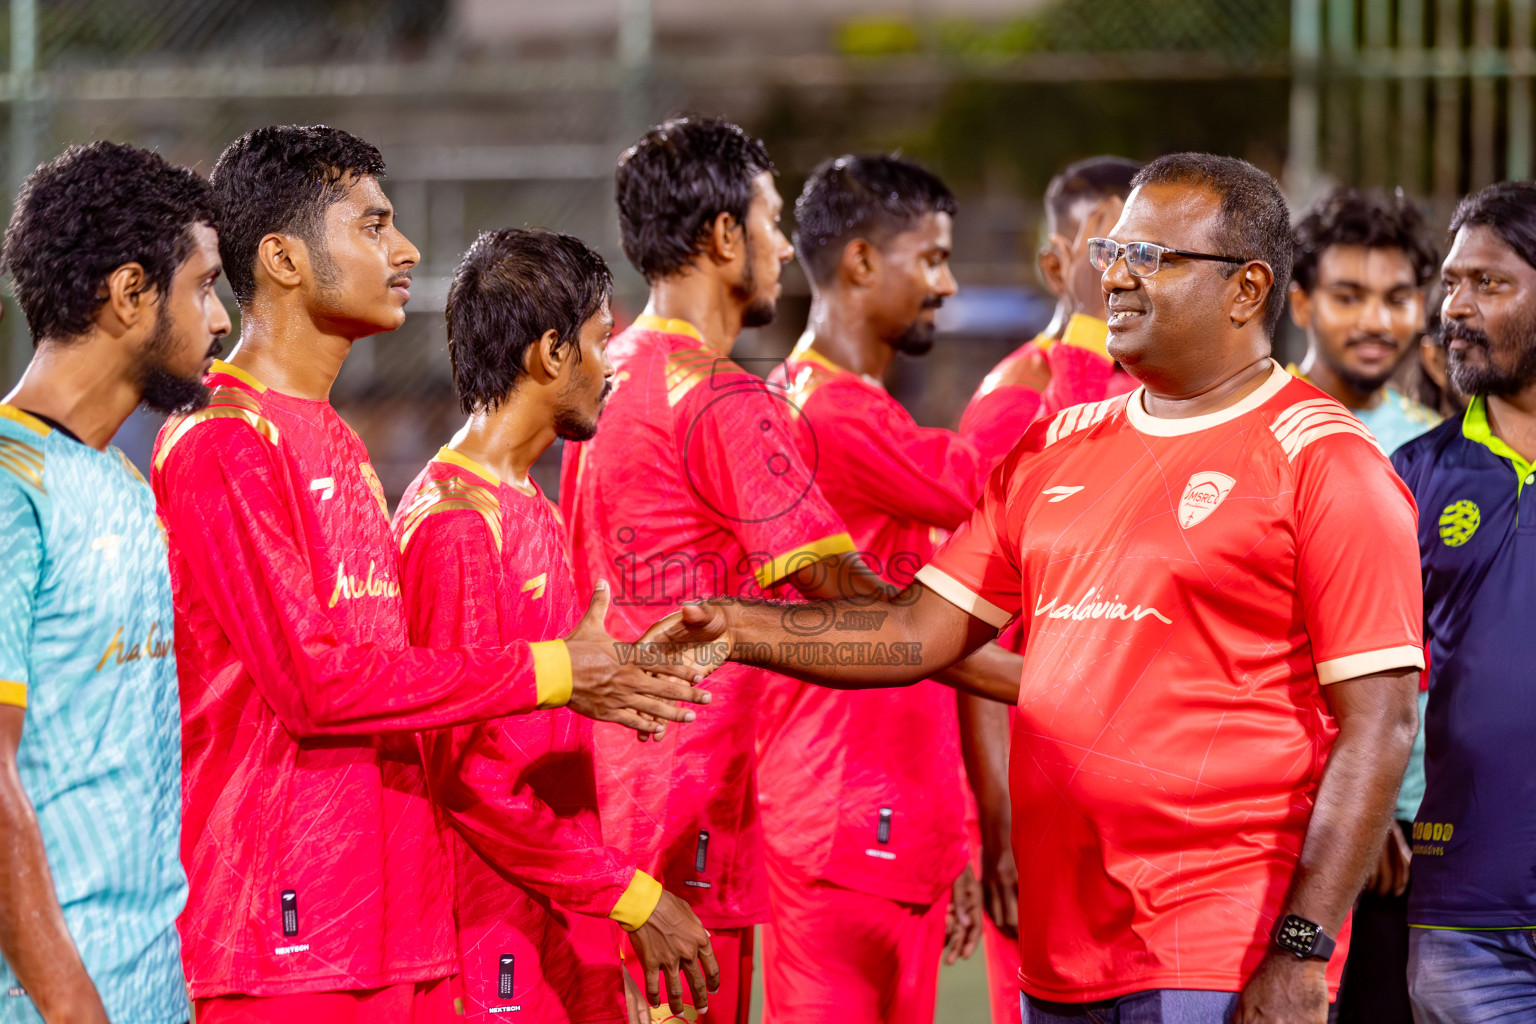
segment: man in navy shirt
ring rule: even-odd
[[[1451,381],[1472,399],[1465,414],[1402,446],[1392,459],[1418,502],[1426,620],[1432,677],[1427,719],[1427,790],[1412,829],[1414,877],[1410,903],[1410,988],[1418,1024],[1536,1020],[1536,705],[1536,314],[1536,183],[1496,184],[1464,200],[1452,219],[1453,244],[1441,270],[1446,294],[1442,310]]]

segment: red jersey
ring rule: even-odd
[[[617,926],[609,917],[635,928],[644,922],[660,897],[660,885],[636,869],[632,859],[602,842],[593,769],[591,721],[563,708],[421,734],[430,791],[454,829],[455,911],[466,1014],[518,1011],[526,1018],[565,1023],[625,1020]],[[404,493],[394,521],[411,642],[443,649],[500,650],[521,640],[538,641],[568,635],[586,608],[571,575],[563,522],[535,483],[523,490],[450,448],[443,448]]]
[[[802,566],[854,548],[846,530],[814,485],[814,467],[801,460],[789,425],[785,395],[704,346],[697,329],[682,321],[643,316],[608,346],[617,379],[594,441],[566,446],[561,485],[579,588],[588,593],[597,579],[609,579],[614,594],[607,626],[618,639],[633,639],[683,601],[724,594],[755,597]],[[726,665],[708,679],[715,700],[689,725],[670,725],[661,742],[637,743],[632,731],[597,725],[598,789],[605,835],[669,888],[687,898],[706,927],[738,928],[767,920],[768,904],[757,796],[755,744],[758,702],[769,673],[746,666]]]
[[[368,988],[445,977],[455,970],[449,863],[426,793],[412,730],[535,710],[569,699],[570,666],[563,642],[515,645],[502,652],[442,652],[408,647],[397,565],[383,493],[360,440],[327,403],[279,395],[236,367],[217,362],[206,382],[217,390],[207,409],[168,420],[154,446],[152,481],[168,536],[176,619],[175,639],[183,717],[183,858],[191,891],[180,923],[185,968],[194,999],[238,993],[263,996]]]
[[[965,800],[954,690],[931,681],[895,688],[846,692],[777,676],[767,690],[759,730],[760,800],[769,847],[804,876],[906,903],[931,904],[945,892],[965,865]],[[920,427],[882,385],[834,365],[804,343],[768,379],[786,389],[795,409],[796,440],[804,457],[818,457],[818,486],[841,516],[867,562],[893,584],[905,587],[950,531],[968,518],[985,478],[980,455],[952,431]]]
[[[1144,412],[1141,391],[1039,420],[989,480],[976,512],[917,578],[978,618],[1000,627],[1023,612],[1025,665],[1013,732],[1010,777],[1020,904],[1031,923],[1020,932],[1021,986],[1033,996],[1055,1001],[1093,1001],[1158,987],[1238,991],[1263,955],[1302,846],[1318,786],[1337,730],[1320,686],[1393,669],[1421,667],[1422,600],[1413,501],[1370,435],[1343,406],[1276,366],[1260,388],[1227,410],[1188,419],[1157,419]],[[1347,953],[1347,924],[1328,970],[1333,991]]]
[[[1068,406],[1098,401],[1131,391],[1137,382],[1117,366],[1107,353],[1107,323],[1083,314],[1072,315],[1060,343],[1042,334],[1009,355],[984,379],[962,415],[959,431],[980,450],[990,467],[1001,461],[1022,437],[1035,418],[1052,416]],[[1048,373],[1048,382],[1041,388],[1019,380],[1033,375],[1021,371],[1020,363],[1039,362]]]

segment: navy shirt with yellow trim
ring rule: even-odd
[[[1451,420],[1398,448],[1392,460],[1417,500],[1431,677],[1427,722],[1427,788],[1413,830],[1414,873],[1409,921],[1417,926],[1478,929],[1536,927],[1536,771],[1531,748],[1536,741],[1536,473],[1536,468],[1490,432],[1484,400],[1478,397],[1461,420]]]

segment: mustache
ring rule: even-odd
[[[924,298],[921,308],[924,310],[936,310],[942,307],[944,303],[944,297],[937,295],[931,295]]]
[[[391,277],[387,285],[389,289],[403,284],[409,286],[412,280],[412,273],[409,271],[403,271]]]
[[[1453,321],[1443,325],[1440,336],[1440,344],[1444,346],[1453,340],[1458,340],[1487,349],[1490,345],[1490,339],[1485,331]]]
[[[1365,343],[1382,345],[1395,348],[1400,346],[1396,340],[1384,334],[1373,332],[1368,332],[1350,336],[1346,341],[1346,346]]]
[[[223,340],[215,336],[212,341],[207,352],[207,357],[216,358],[223,352]]]

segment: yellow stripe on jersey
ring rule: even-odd
[[[6,680],[0,680],[0,704],[16,706],[25,708],[27,704],[27,685],[21,682]]]
[[[0,417],[12,420],[45,437],[51,433],[53,428],[35,416],[11,405],[0,404]]]
[[[192,413],[176,416],[167,421],[165,440],[154,458],[154,469],[161,469],[175,446],[197,425],[219,419],[237,419],[245,422],[275,447],[279,442],[279,432],[275,424],[261,415],[262,410],[256,399],[240,389],[226,386],[216,389],[207,407]]]
[[[47,493],[43,482],[44,456],[39,449],[13,438],[0,437],[0,468],[8,471],[40,492]]]
[[[499,554],[502,546],[502,531],[500,501],[497,489],[478,481],[455,476],[448,479],[430,479],[424,482],[415,497],[402,513],[400,544],[400,551],[404,553],[414,535],[428,516],[454,510],[474,511],[482,517]]]

